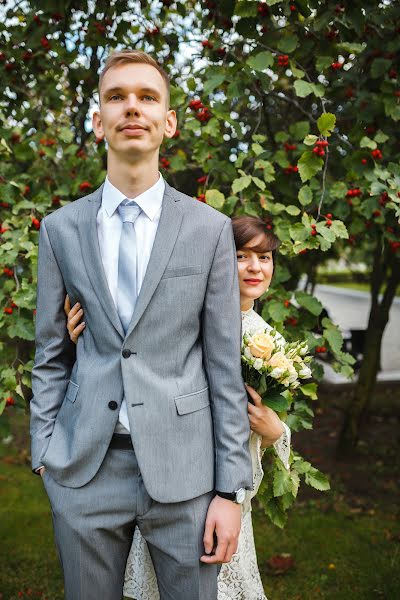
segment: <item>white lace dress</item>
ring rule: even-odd
[[[262,458],[264,452],[261,446],[262,437],[252,432],[250,438],[250,448],[253,471],[253,490],[247,491],[245,501],[242,506],[242,521],[238,549],[230,563],[222,565],[218,578],[218,600],[266,600],[257,563],[251,515],[251,499],[256,495],[263,477]],[[124,596],[138,600],[160,600],[156,577],[147,545],[138,528],[136,528],[134,534],[132,545],[128,559],[125,573]],[[242,333],[253,333],[272,328],[253,310],[242,312]],[[290,443],[291,433],[287,425],[283,422],[284,432],[274,445],[275,450],[285,466],[289,468]]]

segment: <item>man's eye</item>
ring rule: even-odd
[[[119,99],[122,97],[118,94],[114,94],[114,95],[110,97],[110,100],[114,100]]]
[[[154,101],[155,99],[154,97],[149,95],[146,95],[142,97],[146,100],[149,100]]]

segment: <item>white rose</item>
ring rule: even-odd
[[[244,349],[244,356],[248,359],[252,359],[253,357],[247,345]]]
[[[275,342],[272,336],[267,333],[256,333],[252,336],[251,336],[248,342],[248,346],[252,355],[255,357],[264,359],[268,360],[270,358],[275,346]]]
[[[303,379],[307,379],[311,377],[312,373],[311,369],[305,365],[304,366],[299,372],[299,377]]]
[[[273,378],[278,379],[282,376],[285,371],[285,369],[281,368],[275,368],[268,374]]]
[[[308,352],[308,345],[306,345],[300,350],[300,354],[301,356],[305,356]]]
[[[260,370],[263,366],[264,362],[262,359],[263,358],[256,358],[253,364],[253,366],[256,370]]]

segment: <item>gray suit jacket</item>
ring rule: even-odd
[[[151,497],[160,502],[184,501],[215,489],[232,492],[240,487],[252,488],[251,462],[248,448],[249,430],[246,395],[241,377],[240,354],[240,313],[236,258],[230,221],[222,214],[166,185],[159,225],[146,274],[129,328],[125,336],[109,290],[101,259],[95,218],[101,205],[102,188],[54,212],[42,221],[40,231],[36,328],[36,354],[32,377],[31,425],[33,470],[43,464],[55,480],[67,487],[82,487],[95,476],[105,456],[118,419],[119,407],[125,394],[133,443],[144,482]],[[81,302],[85,315],[86,327],[75,348],[68,336],[63,306],[66,292],[73,303]]]

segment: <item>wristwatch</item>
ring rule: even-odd
[[[216,491],[216,495],[224,499],[227,499],[232,501],[240,505],[244,502],[246,494],[246,490],[243,488],[239,488],[239,489],[231,493]]]

